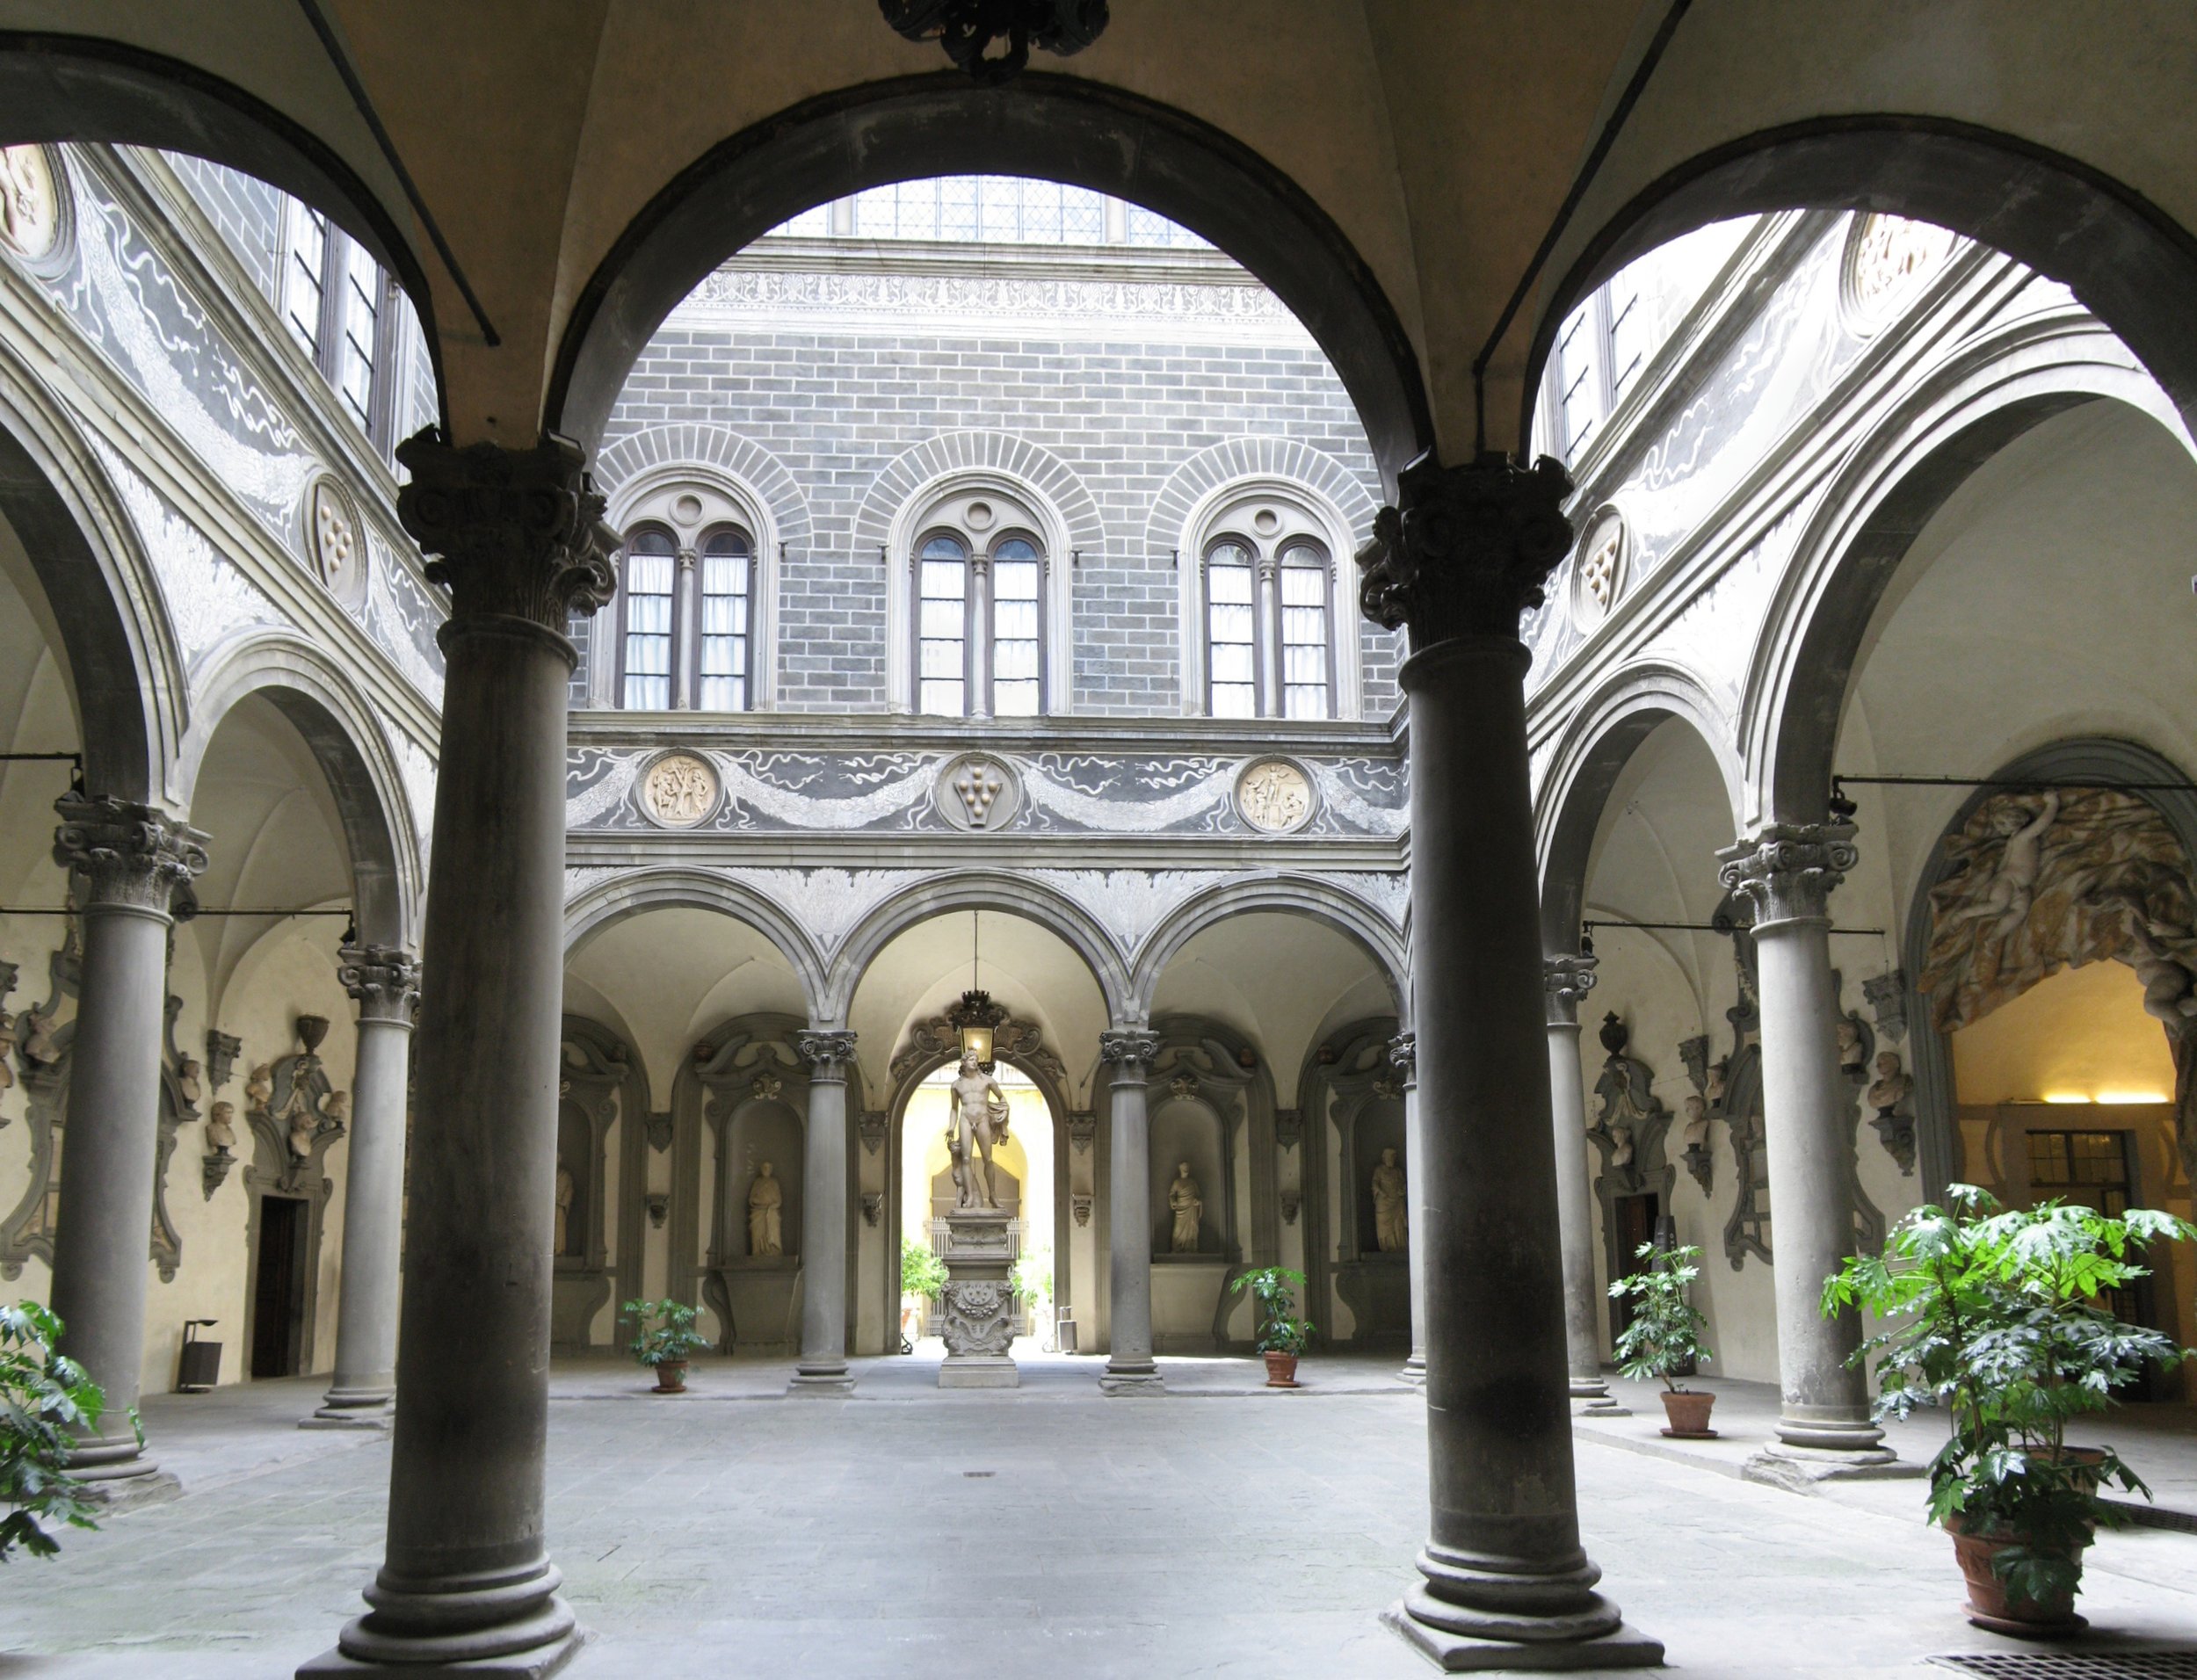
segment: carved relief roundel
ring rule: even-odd
[[[361,538],[356,519],[345,497],[332,480],[323,477],[313,485],[308,501],[308,540],[315,569],[330,592],[347,603],[358,596],[363,580]]]
[[[1582,629],[1592,629],[1606,618],[1627,586],[1628,548],[1625,523],[1614,510],[1607,510],[1593,521],[1579,550],[1573,585],[1573,617]]]
[[[1286,759],[1265,759],[1250,765],[1238,778],[1236,789],[1236,807],[1244,822],[1255,829],[1270,834],[1288,834],[1303,826],[1313,814],[1314,798],[1310,782],[1302,769]]]
[[[939,812],[953,827],[967,831],[993,831],[1005,827],[1018,812],[1021,802],[1021,785],[1011,764],[984,753],[968,753],[950,760],[940,767],[933,792]]]
[[[646,815],[661,826],[677,829],[695,827],[712,815],[717,803],[721,786],[715,771],[704,760],[690,753],[676,752],[656,760],[642,781],[642,800]]]
[[[20,257],[33,261],[49,255],[59,242],[62,230],[61,206],[50,155],[42,145],[25,144],[0,148],[0,242]]]

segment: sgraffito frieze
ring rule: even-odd
[[[195,668],[208,651],[238,628],[253,624],[276,624],[288,621],[274,603],[111,447],[95,437],[91,440],[150,560],[187,667]]]

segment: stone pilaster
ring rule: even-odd
[[[855,1387],[846,1363],[846,1247],[848,1188],[847,1088],[856,1057],[856,1033],[844,1030],[811,1030],[796,1034],[796,1049],[809,1068],[808,1102],[804,1150],[803,1214],[801,1243],[802,1301],[801,1355],[788,1392],[809,1394],[846,1394]]]
[[[336,1367],[330,1388],[319,1408],[301,1425],[311,1428],[388,1428],[394,1395],[399,1299],[408,1062],[417,987],[417,963],[410,952],[384,945],[345,945],[340,953],[339,979],[358,1005],[358,1051],[353,1082],[353,1121],[347,1170]]]
[[[1602,1296],[1597,1286],[1585,1132],[1584,1082],[1579,1058],[1578,1007],[1598,980],[1596,958],[1584,954],[1548,957],[1543,963],[1548,1061],[1556,1170],[1559,1229],[1562,1246],[1569,1388],[1576,1412],[1601,1416],[1626,1416],[1628,1411],[1611,1397],[1600,1370]]]
[[[1579,1546],[1569,1405],[1562,1259],[1546,1039],[1541,1025],[1542,979],[1523,683],[1529,662],[1517,624],[1572,540],[1563,505],[1571,489],[1562,466],[1545,459],[1529,470],[1498,454],[1447,468],[1429,454],[1399,474],[1399,504],[1377,515],[1374,539],[1360,554],[1362,609],[1386,627],[1409,626],[1411,652],[1399,677],[1410,698],[1415,1025],[1424,1158],[1415,1203],[1425,1228],[1425,1360],[1432,1522],[1416,1584],[1386,1618],[1413,1645],[1446,1669],[1633,1667],[1659,1661],[1661,1647],[1625,1628],[1617,1607],[1592,1590],[1600,1573]]]
[[[1154,1359],[1150,1297],[1152,1234],[1146,1081],[1160,1045],[1157,1035],[1142,1030],[1116,1030],[1100,1035],[1101,1061],[1110,1070],[1110,1246],[1111,1323],[1109,1358],[1099,1385],[1109,1395],[1160,1393],[1161,1379]]]
[[[175,902],[206,865],[205,836],[146,805],[71,792],[58,800],[54,862],[72,873],[82,916],[83,951],[66,1119],[67,1158],[61,1182],[50,1302],[64,1326],[60,1348],[85,1368],[105,1398],[98,1430],[83,1434],[71,1453],[71,1470],[114,1503],[133,1503],[172,1495],[178,1486],[144,1451],[131,1421],[139,1397],[147,1305],[148,1234],[152,1228],[168,940]]]
[[[1419,1198],[1425,1157],[1418,1090],[1416,1037],[1403,1032],[1389,1043],[1387,1057],[1401,1083],[1404,1109],[1404,1148],[1407,1189],[1409,1296],[1411,1322],[1411,1348],[1397,1379],[1415,1387],[1424,1387],[1425,1365],[1425,1221]]]
[[[544,1474],[561,1005],[567,685],[576,656],[563,627],[611,598],[615,542],[576,444],[550,437],[523,451],[482,443],[456,448],[431,430],[406,441],[396,453],[411,478],[399,493],[398,515],[452,594],[452,614],[439,634],[447,661],[422,982],[416,1168],[410,1177],[385,1563],[366,1597],[372,1609],[301,1674],[350,1673],[356,1663],[411,1669],[466,1662],[485,1672],[539,1676],[568,1659],[578,1638],[545,1546]]]
[[[1759,996],[1764,1119],[1775,1258],[1772,1268],[1777,1310],[1781,1399],[1777,1445],[1750,1462],[1749,1474],[1784,1483],[1835,1474],[1885,1474],[1895,1458],[1869,1419],[1865,1373],[1845,1363],[1860,1341],[1860,1325],[1852,1313],[1826,1319],[1818,1307],[1823,1282],[1853,1249],[1853,1161],[1847,1094],[1838,1066],[1836,995],[1829,947],[1829,896],[1858,860],[1852,824],[1772,824],[1717,854],[1721,884],[1752,906]]]

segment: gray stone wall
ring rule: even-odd
[[[779,585],[779,706],[791,710],[877,709],[886,705],[885,555],[855,549],[854,515],[881,471],[905,451],[942,432],[974,428],[1021,436],[1063,459],[1096,500],[1105,525],[1105,549],[1062,571],[1072,585],[1074,706],[1079,713],[1170,715],[1180,712],[1179,582],[1172,551],[1146,552],[1146,524],[1157,492],[1185,458],[1223,440],[1253,434],[1300,439],[1340,460],[1378,499],[1379,480],[1351,401],[1327,360],[1314,346],[1085,339],[709,330],[673,326],[658,334],[637,364],[609,426],[605,446],[644,428],[684,421],[721,425],[770,450],[796,478],[813,513],[813,536],[784,554]],[[1362,638],[1367,715],[1384,718],[1396,702],[1395,638],[1357,625]],[[600,644],[613,619],[608,612],[594,631]]]
[[[203,159],[172,151],[163,156],[216,228],[236,259],[271,302],[275,301],[280,250],[283,196],[279,190],[260,180]]]

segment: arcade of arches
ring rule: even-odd
[[[1590,1],[1557,32],[1529,8],[1423,3],[1280,5],[1248,33],[1222,7],[1043,4],[1028,69],[972,76],[864,7],[381,6],[0,4],[0,1276],[53,1309],[108,1404],[74,1455],[111,1516],[157,1524],[200,1495],[161,1462],[170,1393],[313,1379],[297,1423],[388,1456],[366,1605],[299,1673],[548,1674],[580,1650],[590,1606],[551,1562],[552,1373],[616,1370],[634,1300],[698,1309],[697,1389],[769,1371],[817,1442],[959,1347],[974,1295],[910,1287],[975,1198],[964,1037],[987,1033],[989,1183],[1004,1228],[1000,1343],[1124,1428],[1252,1352],[1249,1271],[1292,1268],[1321,1359],[1364,1376],[1426,1453],[1425,1549],[1394,1559],[1383,1655],[1455,1669],[1659,1663],[1655,1594],[1600,1595],[1574,1444],[1624,1416],[1608,1286],[1649,1240],[1699,1245],[1715,1380],[1762,1399],[1747,1476],[1802,1491],[1913,1476],[1917,1453],[1872,1422],[1858,1321],[1816,1310],[1823,1277],[1949,1184],[2189,1212],[2197,1135],[2197,745],[2188,532],[2197,526],[2197,150],[2186,145],[2197,20],[2176,7]],[[2197,1341],[2197,1266],[2175,1249],[2126,1310]]]

